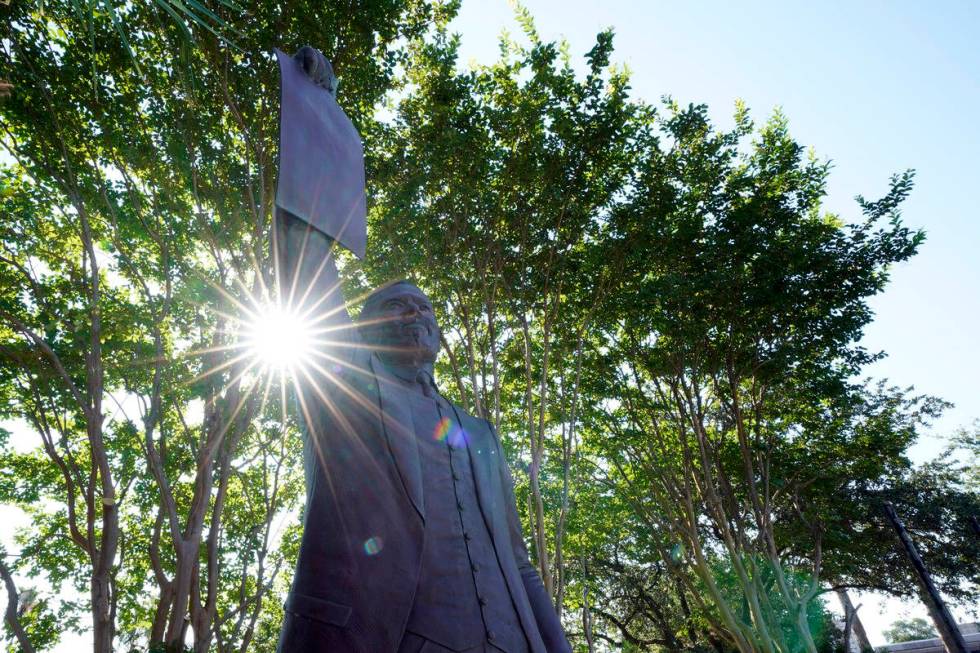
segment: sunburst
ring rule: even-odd
[[[270,303],[249,314],[242,324],[240,343],[246,352],[263,368],[271,372],[290,375],[295,374],[299,366],[307,364],[315,354],[317,344],[313,324],[307,317],[295,310],[274,303]]]
[[[297,417],[308,424],[316,424],[318,414],[327,416],[337,431],[331,438],[344,438],[354,447],[364,447],[344,413],[343,405],[356,405],[362,410],[381,416],[377,404],[364,397],[350,384],[350,376],[372,376],[372,371],[354,362],[353,349],[385,351],[390,348],[365,343],[345,331],[359,328],[347,316],[338,280],[329,285],[322,281],[323,268],[331,262],[324,260],[310,278],[281,279],[277,265],[270,285],[257,261],[252,256],[253,274],[251,285],[239,278],[234,283],[234,288],[226,288],[210,279],[201,278],[224,299],[222,309],[215,302],[197,304],[201,310],[218,315],[223,323],[219,334],[223,343],[184,352],[185,357],[203,357],[204,364],[198,374],[185,382],[189,384],[219,374],[224,385],[216,394],[221,395],[234,386],[239,386],[237,405],[230,406],[222,430],[228,429],[251,396],[260,398],[256,414],[263,415],[269,398],[279,404],[282,433],[286,434],[289,411],[288,394],[296,399]],[[314,452],[323,467],[330,452],[324,449],[324,439],[313,438]],[[353,301],[362,301],[368,292]]]

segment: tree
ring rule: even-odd
[[[450,391],[474,412],[491,420],[516,452],[517,469],[527,470],[527,485],[518,489],[519,503],[526,503],[534,544],[532,550],[545,585],[561,607],[565,585],[564,548],[569,511],[576,423],[580,409],[579,384],[581,355],[591,328],[593,309],[614,270],[600,263],[590,242],[629,184],[645,138],[646,108],[629,102],[624,72],[610,69],[611,33],[602,33],[587,56],[585,79],[577,77],[568,55],[554,43],[541,42],[527,13],[519,13],[528,47],[505,39],[499,63],[465,72],[456,71],[456,40],[441,32],[434,41],[413,43],[408,76],[414,92],[400,101],[396,118],[383,129],[368,171],[374,187],[369,226],[377,237],[363,266],[348,272],[374,284],[404,275],[414,276],[434,301],[442,318],[447,357],[439,370],[454,382]]]
[[[933,627],[926,619],[919,617],[903,619],[897,620],[888,628],[883,631],[884,638],[890,643],[898,643],[926,639],[936,638],[937,636]]]
[[[950,459],[960,451],[966,452],[967,459],[963,462],[961,471],[965,486],[974,492],[980,492],[980,421],[975,421],[971,428],[965,428],[958,431],[952,440],[952,447],[945,457]]]
[[[496,423],[526,479],[517,492],[533,533],[537,563],[561,610],[583,610],[580,636],[592,647],[603,638],[642,647],[681,641],[758,650],[814,650],[829,645],[821,594],[841,584],[824,573],[825,565],[853,580],[862,569],[846,542],[857,510],[871,519],[877,501],[912,471],[904,454],[923,425],[944,407],[937,399],[851,378],[876,357],[856,344],[871,315],[865,300],[885,287],[888,266],[913,255],[924,236],[903,226],[897,209],[911,189],[912,173],[896,176],[886,197],[876,203],[858,199],[863,218],[850,225],[820,210],[828,168],[793,141],[780,114],[757,130],[741,106],[732,132],[714,132],[704,107],[681,108],[669,101],[661,113],[628,97],[628,78],[608,64],[612,41],[603,33],[579,77],[559,44],[541,43],[527,14],[518,10],[528,47],[504,38],[498,64],[459,71],[455,41],[446,35],[413,46],[407,93],[381,137],[368,169],[375,188],[369,223],[380,247],[345,274],[362,288],[407,275],[415,278],[435,302],[446,333],[440,371],[458,400]],[[675,598],[644,604],[641,577],[681,584]],[[683,637],[685,628],[714,631],[708,638]],[[894,568],[888,582],[898,588],[904,573]],[[860,560],[867,570],[883,571],[869,556]]]
[[[297,444],[286,426],[282,389],[236,349],[241,319],[269,297],[268,232],[273,197],[278,73],[270,56],[272,45],[317,44],[330,55],[352,101],[347,109],[368,135],[375,106],[392,85],[402,39],[417,37],[455,12],[455,5],[410,1],[324,7],[320,4],[259,5],[225,20],[241,35],[234,50],[198,23],[189,42],[179,21],[160,21],[162,4],[127,5],[128,44],[114,37],[118,16],[75,11],[74,2],[6,6],[2,59],[14,87],[0,106],[3,206],[0,324],[2,415],[35,432],[39,446],[31,453],[3,450],[3,500],[30,511],[35,526],[21,535],[17,572],[45,577],[56,589],[67,583],[88,595],[87,601],[63,601],[55,609],[73,616],[91,615],[95,651],[110,651],[117,642],[183,645],[191,626],[194,650],[246,650],[257,636],[268,649],[277,634],[276,610],[263,610],[295,545],[296,524],[281,534],[277,522],[300,501]],[[127,47],[143,65],[133,67]]]
[[[14,84],[0,104],[0,210],[0,418],[37,437],[35,450],[16,449],[0,437],[0,500],[28,511],[37,526],[18,535],[19,554],[6,560],[21,596],[37,591],[20,624],[38,650],[90,615],[97,649],[193,646],[196,651],[272,650],[281,620],[281,603],[296,550],[301,499],[298,444],[288,413],[288,380],[263,375],[239,346],[243,318],[275,298],[267,237],[274,193],[277,78],[270,48],[310,43],[325,50],[341,79],[340,100],[364,136],[369,189],[370,255],[344,265],[351,298],[382,281],[412,275],[436,304],[446,341],[437,369],[446,393],[497,426],[512,462],[533,556],[575,643],[587,650],[823,651],[836,645],[821,596],[852,587],[905,591],[908,573],[885,542],[877,504],[886,499],[901,508],[946,592],[976,596],[976,545],[962,518],[978,512],[974,485],[943,461],[914,469],[904,453],[943,402],[857,377],[878,354],[860,349],[859,337],[871,314],[866,301],[885,287],[889,266],[913,256],[924,236],[904,226],[898,208],[913,186],[911,173],[896,176],[883,200],[858,202],[861,214],[848,222],[821,209],[829,166],[803,151],[780,114],[758,127],[739,105],[733,130],[719,132],[703,107],[633,100],[626,71],[612,64],[612,32],[603,32],[581,62],[562,44],[541,41],[526,10],[517,9],[523,40],[502,39],[500,61],[463,70],[457,62],[458,41],[445,28],[457,5],[394,0],[351,5],[271,4],[222,13],[240,51],[197,24],[191,41],[157,4],[125,4],[123,16],[137,70],[109,15],[78,13],[69,2],[6,6],[1,56]],[[42,584],[76,589],[80,599],[44,594]]]
[[[853,385],[848,379],[874,358],[855,344],[871,315],[865,299],[883,289],[888,265],[912,256],[923,237],[901,225],[897,208],[911,188],[911,174],[896,176],[886,197],[876,203],[858,199],[865,218],[852,226],[819,212],[828,166],[810,157],[789,137],[784,117],[777,115],[760,129],[751,148],[739,145],[755,129],[742,107],[733,132],[714,132],[702,107],[672,107],[660,125],[670,146],[643,174],[634,205],[613,224],[619,236],[634,243],[621,287],[614,292],[619,310],[606,327],[604,380],[598,394],[609,398],[604,453],[649,529],[666,533],[683,548],[684,580],[715,629],[742,651],[817,650],[810,606],[820,596],[823,564],[837,552],[828,537],[836,517],[824,503],[853,484],[876,483],[901,466],[904,451],[914,439],[916,426],[939,411],[939,402],[886,389]],[[787,551],[789,543],[806,541],[809,546]]]

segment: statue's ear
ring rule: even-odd
[[[365,344],[369,346],[378,344],[377,341],[378,340],[377,327],[375,324],[368,323],[360,317],[355,322],[355,326],[357,330],[359,339]]]

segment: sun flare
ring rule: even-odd
[[[276,306],[271,306],[253,316],[251,320],[243,326],[243,343],[252,354],[260,365],[270,369],[294,370],[312,357],[314,352],[314,341],[312,327],[308,320],[298,313]]]

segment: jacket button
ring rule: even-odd
[[[463,535],[464,540],[468,542],[469,541],[471,541],[472,537],[470,533],[468,532],[464,532]]]
[[[464,506],[461,500],[460,502],[457,502],[458,509],[459,511],[463,511],[464,510]]]
[[[461,480],[461,476],[459,473],[454,471],[452,475],[453,479],[456,481],[457,481]]]
[[[482,596],[478,596],[478,601],[481,606],[486,606],[488,602],[485,596],[480,595]]]
[[[472,571],[477,574],[480,570],[480,565],[477,563],[473,563],[472,566]]]
[[[488,630],[487,633],[487,639],[491,641],[495,639],[496,635],[494,631],[492,630]]]

